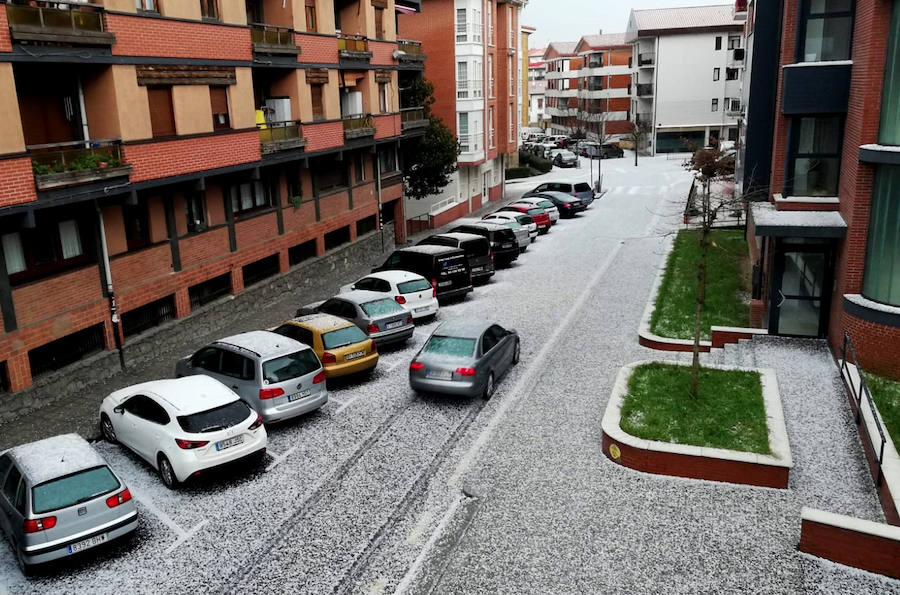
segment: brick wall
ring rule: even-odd
[[[173,271],[170,244],[165,242],[133,252],[123,254],[111,259],[110,264],[111,273],[116,293],[120,294],[146,283],[151,282],[159,277],[170,275]]]
[[[782,193],[785,172],[784,167],[786,155],[787,131],[788,119],[781,114],[783,75],[783,69],[779,69],[778,77],[775,112],[775,122],[773,134],[772,171],[770,182],[770,193]],[[782,27],[780,65],[793,63],[795,51],[798,20],[799,0],[785,0],[783,10],[783,22]]]
[[[90,265],[83,268],[56,276],[41,282],[37,282],[12,289],[12,295],[18,324],[20,328],[82,307],[103,298],[98,265]]]
[[[321,64],[338,64],[337,38],[332,36],[314,35],[299,33],[295,33],[295,43],[301,47],[301,52],[298,57],[298,61],[306,63]]]
[[[900,328],[883,325],[861,319],[843,311],[843,297],[839,296],[832,309],[838,313],[830,328],[829,340],[835,353],[840,353],[845,330],[850,333],[860,364],[865,370],[882,376],[900,380]]]
[[[347,211],[349,202],[348,193],[344,191],[320,198],[320,218],[324,221],[335,217]]]
[[[0,208],[36,200],[36,192],[31,161],[30,157],[0,160]]]
[[[393,59],[393,51],[397,49],[397,44],[392,42],[377,41],[369,40],[369,50],[374,54],[369,62],[373,65],[391,66],[397,64],[397,60]]]
[[[217,135],[126,145],[125,156],[133,167],[131,182],[137,182],[256,161],[261,160],[259,136],[255,130],[230,134]]]
[[[255,245],[266,242],[271,238],[277,237],[277,221],[275,212],[236,222],[235,232],[238,250],[244,250]]]
[[[339,121],[314,124],[304,124],[303,129],[303,133],[308,142],[305,150],[308,152],[318,151],[330,148],[341,147],[344,143],[344,138],[343,123]]]
[[[399,136],[402,132],[401,120],[399,115],[385,115],[381,116],[376,116],[374,120],[376,128],[375,139],[381,139],[395,136]]]
[[[4,5],[0,5],[0,52],[12,52],[12,47],[10,31],[8,26],[8,22],[5,3]]]
[[[219,257],[227,255],[229,251],[228,229],[224,226],[179,240],[179,246],[183,271],[201,263]]]
[[[116,43],[111,47],[114,55],[231,60],[251,61],[252,57],[249,29],[201,22],[187,22],[130,15],[106,13],[105,17],[107,29],[116,34]]]
[[[301,203],[298,209],[295,209],[291,206],[283,210],[283,219],[285,231],[293,231],[303,229],[315,225],[316,221],[315,214],[315,206],[314,202],[310,201]]]

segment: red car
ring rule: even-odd
[[[526,214],[532,217],[538,228],[539,234],[545,234],[550,231],[551,223],[550,216],[544,209],[528,205],[510,204],[498,210],[501,211],[511,211]]]

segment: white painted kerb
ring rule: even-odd
[[[896,541],[900,541],[900,526],[894,526],[816,509],[804,506],[801,511],[801,520],[814,522]]]

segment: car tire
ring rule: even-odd
[[[515,365],[519,363],[520,359],[520,342],[517,340],[515,344],[514,349],[512,361],[513,365]]]
[[[492,371],[488,376],[485,386],[483,394],[483,400],[489,400],[493,395],[495,390],[494,375]]]
[[[100,419],[100,431],[104,440],[110,444],[118,444],[116,433],[109,417],[103,412]]]
[[[34,566],[30,565],[25,562],[23,553],[18,545],[14,543],[13,546],[15,550],[16,558],[17,565],[23,577],[28,578],[34,576]]]
[[[164,454],[160,454],[158,460],[158,470],[161,481],[166,487],[172,490],[176,489],[179,485],[179,482],[169,461]]]

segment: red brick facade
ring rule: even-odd
[[[260,150],[259,133],[255,130],[222,135],[204,136],[193,138],[166,140],[126,145],[125,156],[133,167],[130,181],[135,182],[218,168],[260,160]]]
[[[0,208],[37,200],[31,160],[28,156],[14,159],[8,159],[0,161]]]
[[[338,64],[338,43],[336,37],[331,36],[295,33],[295,43],[300,46],[301,50],[298,60],[305,63],[318,64]]]
[[[210,23],[190,22],[168,19],[148,18],[143,16],[105,13],[105,21],[108,30],[116,35],[116,42],[112,47],[113,54],[124,56],[146,56],[166,58],[183,58],[250,61],[252,57],[249,28]]]
[[[6,4],[0,6],[0,52],[12,52],[12,45],[6,10]]]

